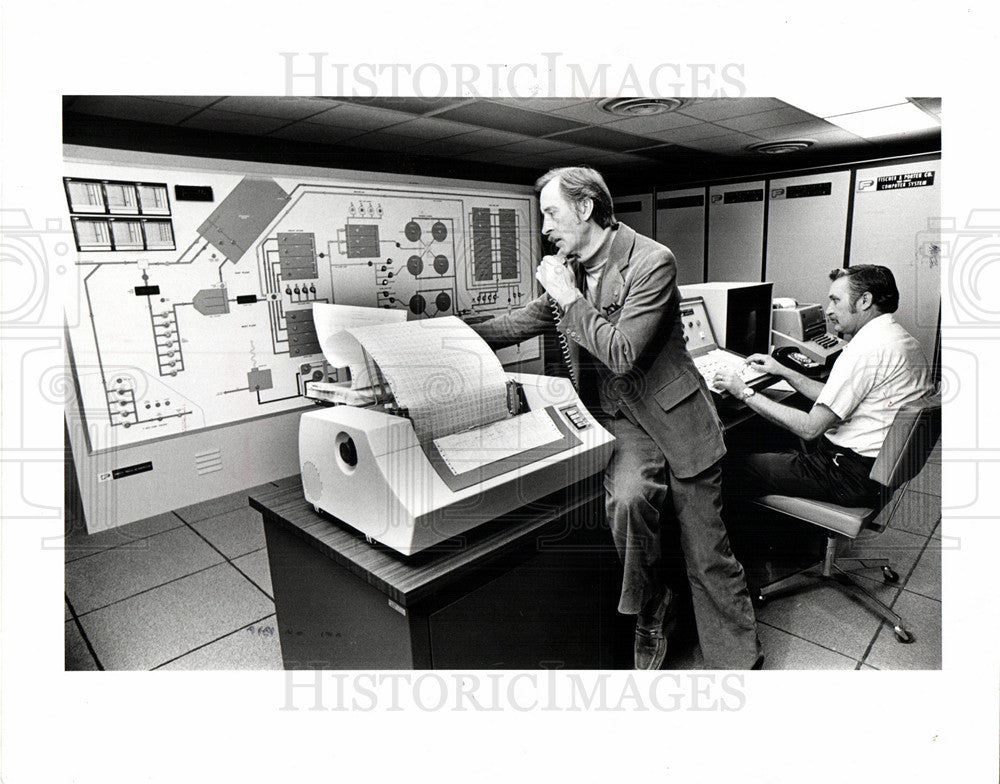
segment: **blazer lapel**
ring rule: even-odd
[[[614,308],[621,292],[635,243],[636,232],[624,224],[620,223],[613,240],[605,272],[602,278],[600,296],[598,307],[604,315],[609,315],[608,307]]]
[[[624,278],[624,271],[629,264],[636,238],[636,232],[621,222],[618,227],[611,248],[609,258],[609,263],[621,273],[622,278]]]

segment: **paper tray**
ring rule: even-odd
[[[559,431],[561,436],[559,440],[523,451],[460,474],[455,474],[441,455],[433,441],[421,444],[424,453],[440,477],[452,491],[461,490],[502,475],[510,471],[529,465],[542,459],[578,446],[581,442],[551,405],[544,409]]]

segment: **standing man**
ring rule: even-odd
[[[892,316],[899,306],[899,292],[891,270],[880,265],[859,265],[833,271],[826,314],[833,328],[852,337],[824,383],[783,366],[767,355],[753,354],[747,361],[764,371],[782,377],[814,404],[808,413],[754,394],[734,372],[721,371],[714,381],[761,416],[808,442],[818,439],[816,449],[751,454],[731,472],[732,497],[780,493],[851,506],[868,506],[876,503],[883,488],[868,476],[899,408],[932,392],[928,362],[919,344]]]
[[[667,636],[674,615],[673,596],[664,579],[660,516],[669,500],[677,517],[701,647],[707,667],[737,669],[760,667],[762,656],[743,568],[732,553],[721,517],[720,462],[725,452],[721,427],[709,392],[685,348],[680,317],[675,258],[670,250],[614,220],[612,197],[600,173],[586,166],[551,170],[537,181],[544,234],[558,248],[558,256],[544,256],[535,276],[546,292],[519,310],[474,327],[494,347],[520,342],[554,325],[568,343],[572,373],[584,401],[616,439],[615,450],[604,475],[607,517],[625,571],[618,612],[636,615],[635,668],[659,670],[667,651]]]

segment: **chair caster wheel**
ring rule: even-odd
[[[904,627],[896,625],[893,629],[895,635],[899,642],[906,644],[913,643],[914,638]]]
[[[899,575],[889,566],[882,566],[883,581],[889,583],[898,583],[899,579]]]

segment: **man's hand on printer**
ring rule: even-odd
[[[564,309],[582,295],[576,285],[575,275],[564,256],[550,255],[543,258],[536,271],[536,279],[550,296]]]
[[[740,374],[736,369],[728,368],[722,368],[716,372],[713,380],[712,387],[718,390],[725,390],[735,397],[740,398],[743,391],[747,386],[743,381]],[[756,370],[781,377],[785,376],[786,368],[771,357],[765,354],[753,354],[746,358],[746,365]]]

